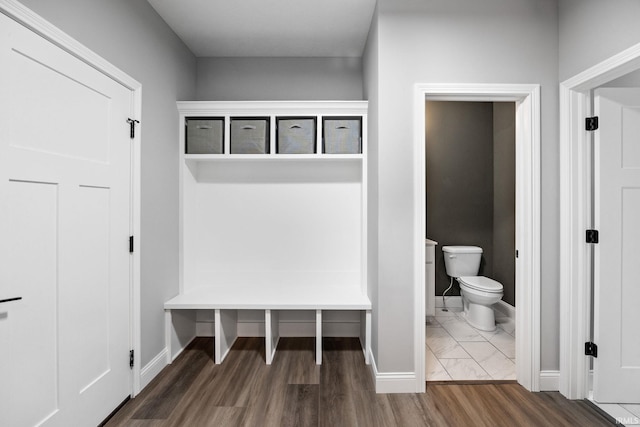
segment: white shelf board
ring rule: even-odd
[[[350,287],[326,286],[311,286],[283,287],[279,289],[257,285],[233,286],[204,286],[181,294],[169,300],[164,305],[165,309],[238,309],[305,310],[371,310],[371,303],[367,295],[363,294],[359,284]]]

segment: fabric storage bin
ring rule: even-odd
[[[185,149],[185,154],[220,154],[224,153],[224,118],[202,117],[189,117],[185,119],[186,132]]]
[[[361,145],[362,127],[362,117],[325,117],[323,120],[323,153],[330,154],[360,154],[362,151]]]
[[[231,146],[230,150],[232,154],[264,154],[269,153],[269,118],[231,118],[231,127],[230,138]]]
[[[276,152],[280,154],[314,154],[316,150],[316,117],[282,117],[277,119],[277,134],[276,143],[277,147]]]

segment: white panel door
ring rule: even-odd
[[[127,118],[131,109],[131,91],[0,13],[0,195],[0,300],[21,297],[21,300],[0,303],[0,425],[16,427],[40,425],[49,426],[96,426],[131,393],[131,375],[128,360],[130,344],[130,255],[127,247],[130,225],[130,145]]]
[[[595,96],[595,109],[601,125],[595,136],[595,226],[600,232],[600,243],[595,246],[594,340],[598,346],[598,354],[594,361],[594,399],[599,402],[624,403],[640,403],[640,188],[640,89],[620,88],[597,89]]]

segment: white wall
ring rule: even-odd
[[[558,369],[558,296],[559,267],[558,262],[559,195],[558,190],[559,168],[558,157],[558,37],[556,0],[435,0],[427,2],[416,0],[380,0],[379,4],[378,29],[379,80],[377,157],[378,161],[378,305],[376,362],[379,370],[385,372],[413,372],[413,237],[413,215],[418,207],[413,205],[413,88],[415,83],[434,83],[441,82],[542,84],[541,172],[542,234],[542,324],[542,369]]]
[[[256,57],[219,57],[215,58],[197,58],[197,100],[233,101],[254,100],[362,100],[362,63],[360,58],[298,58],[278,57],[274,58]]]
[[[640,2],[636,0],[559,0],[559,54],[560,60],[559,67],[560,81],[563,81],[616,54],[621,51],[640,42]]]
[[[141,366],[145,365],[164,349],[164,302],[178,293],[178,115],[175,100],[193,99],[195,92],[196,61],[194,56],[169,28],[145,0],[56,0],[22,0],[22,3],[131,76],[142,84],[142,162],[141,299],[142,345]]]

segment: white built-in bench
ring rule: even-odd
[[[237,310],[265,310],[265,333],[266,363],[271,364],[273,360],[280,336],[279,331],[278,310],[313,310],[316,314],[316,364],[322,364],[322,312],[329,310],[355,310],[362,311],[361,321],[364,321],[364,339],[362,343],[365,359],[365,364],[369,364],[368,348],[371,338],[371,301],[359,289],[353,288],[319,286],[283,287],[276,293],[266,287],[230,286],[218,286],[214,287],[201,287],[175,297],[165,303],[166,344],[169,356],[171,353],[172,310],[214,310],[215,318],[215,332],[214,347],[215,363],[221,363],[237,338]]]
[[[359,336],[364,349],[369,349],[371,334],[371,303],[368,297],[367,264],[367,196],[367,101],[194,101],[178,102],[180,169],[179,264],[180,294],[165,303],[166,343],[169,359],[173,356],[172,341],[185,342],[192,332],[173,316],[173,310],[210,310],[214,311],[215,363],[221,363],[238,336],[238,322],[255,315],[238,310],[264,311],[266,354],[266,364],[272,363],[280,335],[279,315],[285,311],[315,311],[316,361],[320,365],[322,357],[323,311],[360,311]],[[296,323],[298,313],[282,314],[283,335],[289,335],[286,324]],[[367,364],[369,360],[368,351],[364,351]],[[327,327],[327,335],[334,333]]]

